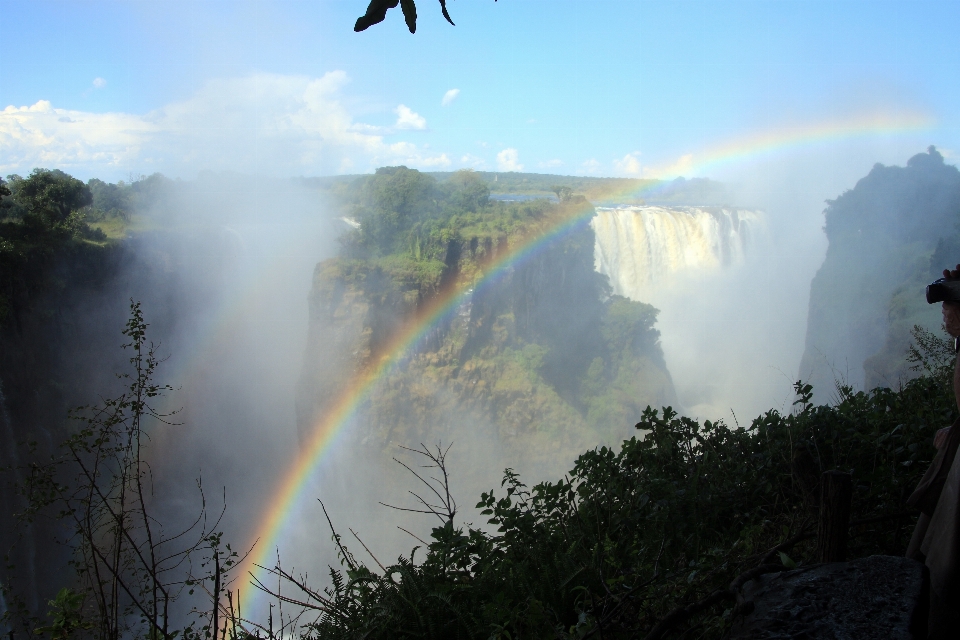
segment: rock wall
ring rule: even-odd
[[[960,255],[933,257],[936,249],[957,236],[960,219],[960,174],[956,167],[944,164],[943,157],[933,148],[911,158],[905,168],[878,165],[852,189],[827,204],[824,230],[830,242],[824,262],[812,282],[805,350],[800,367],[800,378],[813,384],[817,402],[829,401],[837,381],[859,388],[896,387],[900,379],[911,374],[905,360],[912,325],[919,324],[936,331],[940,325],[938,305],[926,305],[923,288],[943,267],[960,262]]]
[[[592,229],[585,228],[550,245],[468,296],[450,320],[433,328],[426,343],[395,371],[377,383],[358,419],[356,437],[376,446],[477,438],[507,466],[562,472],[576,453],[599,444],[612,444],[630,435],[644,407],[675,404],[674,391],[653,326],[657,310],[610,294],[606,278],[594,270]],[[317,266],[310,301],[310,325],[307,350],[298,396],[298,424],[303,438],[343,391],[351,375],[370,361],[395,329],[429,303],[438,291],[409,287],[380,268],[336,258]],[[480,265],[509,251],[509,238],[494,241],[463,237],[448,248],[445,282],[457,282],[477,273]]]
[[[735,624],[730,635],[731,640],[774,640],[800,638],[868,640],[909,640],[926,637],[927,589],[925,582],[925,569],[921,563],[907,558],[886,556],[872,556],[848,562],[823,564],[763,576],[744,585],[739,609],[747,615]]]

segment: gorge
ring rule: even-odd
[[[63,413],[111,384],[112,374],[125,364],[116,335],[130,297],[142,299],[155,335],[171,355],[167,370],[177,391],[169,406],[183,406],[182,423],[154,437],[158,513],[174,521],[181,518],[201,469],[206,486],[230,487],[224,529],[236,540],[244,540],[271,502],[278,476],[287,470],[321,418],[343,397],[353,376],[394,353],[394,337],[412,322],[422,329],[414,347],[369,386],[304,490],[311,503],[298,506],[279,545],[315,576],[337,560],[335,549],[317,542],[322,515],[311,499],[321,497],[338,523],[359,528],[365,541],[387,557],[408,551],[410,539],[393,525],[422,532],[420,516],[399,514],[377,504],[407,505],[409,480],[391,458],[404,455],[398,447],[450,442],[456,494],[469,500],[496,485],[503,468],[514,468],[529,484],[562,476],[577,455],[600,446],[614,447],[633,434],[645,407],[671,405],[695,417],[736,421],[723,404],[737,388],[748,389],[768,407],[778,401],[755,381],[771,377],[764,360],[779,337],[765,286],[773,276],[767,215],[752,208],[687,202],[676,186],[669,201],[597,207],[581,198],[490,199],[490,182],[472,172],[435,176],[392,166],[373,175],[249,190],[236,184],[166,184],[132,213],[153,227],[125,233],[92,253],[60,256],[64,287],[47,291],[22,317],[23,329],[4,327],[1,379],[10,411],[0,415],[5,464],[15,463],[13,442],[40,435],[42,446],[52,447],[64,432]],[[22,557],[39,562],[23,585],[32,590],[33,607],[48,599],[64,556],[48,552],[37,533]],[[921,229],[903,254],[919,266],[913,278],[926,278],[934,251],[946,257],[953,236]],[[949,189],[931,200],[945,203],[930,220],[942,229],[949,221],[954,170],[929,153],[903,171],[932,170]],[[815,283],[809,314],[818,335],[835,335],[821,309],[822,285]],[[423,311],[438,299],[451,300],[451,311],[427,322]],[[851,264],[838,240],[829,260]],[[18,508],[11,492],[2,504],[6,516]],[[908,282],[889,276],[894,297]],[[731,360],[725,348],[747,352],[742,361]],[[888,352],[901,360],[902,335]],[[835,233],[838,217],[828,214],[828,235]],[[780,387],[792,383],[796,371],[785,371]],[[462,516],[480,522],[468,503]]]

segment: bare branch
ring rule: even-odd
[[[363,547],[380,568],[386,573],[386,570],[382,563],[378,560],[363,541],[359,537],[357,533],[350,528],[348,529]]]

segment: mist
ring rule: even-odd
[[[170,395],[170,408],[181,408],[176,425],[155,438],[151,454],[156,459],[162,521],[185,521],[197,509],[196,479],[200,477],[213,506],[226,488],[225,531],[235,546],[249,546],[269,503],[300,450],[294,394],[302,370],[308,318],[307,300],[316,263],[337,254],[336,238],[349,228],[339,219],[336,207],[316,191],[281,180],[254,187],[244,177],[210,175],[180,186],[153,216],[180,238],[173,249],[161,237],[144,239],[144,255],[169,261],[170,282],[177,288],[175,320],[162,342],[170,355],[161,376],[179,389]],[[745,427],[766,410],[790,411],[805,337],[810,282],[823,260],[827,242],[822,230],[824,201],[856,182],[846,182],[818,158],[795,158],[731,176],[731,204],[759,212],[741,262],[715,269],[679,273],[645,299],[661,311],[656,325],[682,413],[703,419],[719,419]],[[419,543],[436,523],[429,516],[398,511],[380,503],[408,508],[417,506],[408,492],[422,489],[392,458],[413,464],[418,458],[400,447],[449,445],[454,494],[460,504],[462,521],[483,527],[484,519],[472,509],[481,491],[496,488],[508,461],[496,425],[469,411],[450,410],[434,424],[423,425],[419,442],[393,442],[381,448],[361,413],[347,424],[315,469],[279,539],[272,541],[283,565],[324,581],[327,566],[340,566],[319,501],[323,501],[335,527],[355,554],[371,558],[348,530],[353,529],[384,565]],[[547,469],[533,465],[518,468],[527,483],[559,478],[574,460],[563,456]],[[438,394],[438,403],[457,408],[458,398],[441,399],[446,390],[425,380],[426,394]],[[146,316],[168,302],[152,291],[143,297]],[[622,425],[622,438],[631,437],[632,425]]]
[[[572,447],[556,446],[557,454],[512,449],[501,426],[436,380],[416,380],[416,388],[378,386],[372,394],[411,393],[432,398],[435,413],[402,441],[390,436],[390,416],[373,416],[365,408],[348,421],[318,462],[276,540],[256,539],[264,517],[302,449],[304,415],[298,415],[298,388],[308,364],[324,368],[330,379],[348,379],[354,372],[341,364],[308,362],[309,304],[319,263],[340,253],[338,238],[355,227],[343,221],[342,205],[315,181],[206,173],[191,181],[172,181],[150,210],[142,211],[145,226],[130,238],[121,274],[99,298],[82,302],[77,311],[87,325],[103,324],[120,344],[118,310],[130,299],[139,300],[164,360],[157,379],[174,387],[160,408],[176,415],[152,432],[148,449],[154,492],[151,507],[168,532],[190,525],[201,508],[201,494],[213,519],[224,509],[218,529],[241,554],[253,548],[293,571],[325,585],[328,566],[341,566],[320,501],[347,548],[366,561],[390,564],[427,538],[436,518],[403,510],[418,507],[411,493],[426,490],[394,458],[416,468],[420,458],[402,447],[451,447],[448,460],[459,523],[485,528],[487,520],[473,508],[481,492],[499,488],[504,467],[513,467],[528,485],[560,478],[573,463]],[[828,243],[823,231],[825,201],[853,187],[878,157],[902,165],[911,152],[852,148],[827,159],[820,151],[781,155],[768,162],[733,168],[723,177],[728,196],[724,206],[756,214],[746,227],[742,255],[724,265],[675,272],[637,298],[659,309],[656,325],[678,408],[684,415],[745,426],[768,409],[790,412],[805,344],[811,280],[823,262]],[[84,381],[73,394],[108,393],[112,383],[102,361],[91,367],[90,355],[76,358],[77,376]],[[636,434],[631,420],[580,446],[613,445]],[[267,598],[258,596],[245,614],[258,620],[267,614]],[[117,371],[126,356],[118,349],[107,358]],[[248,591],[247,576],[234,576],[234,585]]]
[[[223,512],[219,529],[240,555],[272,544],[267,557],[325,584],[328,566],[340,567],[321,499],[348,549],[373,562],[349,531],[354,530],[382,563],[390,563],[427,537],[435,522],[422,515],[383,506],[417,507],[408,490],[423,492],[416,479],[394,461],[395,457],[414,467],[420,459],[400,447],[417,447],[421,442],[395,442],[385,449],[369,437],[369,426],[356,419],[348,424],[316,466],[278,540],[257,540],[263,518],[299,455],[304,434],[298,433],[295,395],[302,372],[308,328],[308,300],[317,263],[338,254],[337,237],[350,227],[340,219],[340,210],[319,191],[298,180],[256,179],[244,175],[205,173],[193,181],[176,182],[155,208],[144,213],[158,228],[138,235],[135,260],[129,267],[128,295],[142,302],[146,321],[157,318],[155,337],[166,360],[158,372],[158,381],[173,386],[160,409],[174,414],[169,425],[156,425],[147,453],[154,470],[156,516],[168,532],[187,527],[201,510],[199,481],[211,520]],[[497,428],[478,417],[451,410],[436,424],[424,425],[421,441],[429,447],[448,447],[455,497],[467,522],[483,525],[473,508],[480,492],[497,486],[505,466],[496,436]],[[232,576],[242,593],[251,588],[248,576]],[[247,612],[255,619],[267,616],[265,608]],[[354,372],[338,369],[331,374],[346,379]],[[254,601],[267,607],[266,597]]]
[[[828,201],[851,189],[877,163],[901,166],[924,146],[901,141],[838,144],[796,150],[726,168],[716,176],[729,189],[728,205],[760,212],[760,223],[753,228],[742,262],[721,268],[675,274],[668,285],[654,290],[649,301],[661,310],[658,322],[666,360],[684,413],[703,419],[735,421],[744,427],[767,410],[790,411],[794,398],[793,383],[810,374],[799,371],[805,345],[811,281],[823,262],[827,247],[823,213]],[[828,359],[837,379],[863,391],[862,363]],[[830,397],[832,387],[821,397]]]
[[[302,364],[307,328],[307,300],[316,263],[335,254],[339,225],[321,195],[297,181],[256,179],[241,175],[204,174],[194,181],[174,183],[151,211],[142,212],[152,229],[136,234],[134,256],[116,297],[128,296],[142,302],[149,338],[159,344],[158,353],[165,357],[156,379],[175,388],[166,394],[158,410],[172,414],[167,425],[153,425],[147,452],[153,471],[155,515],[168,533],[188,527],[201,511],[201,486],[210,523],[223,513],[218,529],[234,549],[245,551],[250,547],[255,526],[299,450],[295,408],[295,391]]]

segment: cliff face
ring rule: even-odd
[[[594,234],[586,228],[555,242],[467,297],[451,320],[434,328],[423,346],[394,371],[379,381],[359,415],[356,437],[376,447],[479,438],[510,466],[545,470],[565,465],[573,454],[602,443],[612,443],[629,436],[643,409],[676,403],[654,326],[657,311],[651,306],[610,295],[606,277],[594,272]],[[415,284],[368,261],[339,258],[317,265],[310,301],[310,325],[306,358],[298,395],[298,421],[302,439],[343,390],[349,376],[367,364],[396,329],[451,283],[476,282],[484,263],[510,250],[513,237],[463,236],[448,242],[441,271],[435,281]],[[547,210],[546,218],[560,210]]]
[[[923,287],[945,267],[960,262],[960,255],[949,250],[956,245],[960,218],[960,171],[944,162],[942,156],[931,146],[928,152],[912,157],[904,168],[878,165],[852,189],[827,204],[824,229],[830,242],[825,260],[812,282],[805,353],[800,366],[800,376],[814,385],[817,401],[828,401],[837,381],[868,389],[878,386],[896,387],[900,380],[912,375],[904,356],[911,342],[910,331],[915,324],[937,332],[940,325],[940,305],[926,305]]]
[[[41,612],[58,590],[69,583],[64,570],[72,554],[70,548],[57,540],[70,539],[71,530],[55,518],[41,517],[25,527],[17,526],[15,514],[23,512],[24,504],[14,484],[25,480],[24,469],[33,461],[49,461],[77,424],[67,418],[69,409],[96,403],[100,397],[116,397],[128,383],[117,379],[117,373],[129,371],[130,354],[119,347],[128,340],[121,334],[130,313],[131,298],[142,302],[150,323],[150,337],[159,345],[168,339],[190,302],[171,265],[199,246],[213,253],[216,240],[170,236],[150,239],[138,237],[102,246],[82,244],[55,257],[50,264],[48,286],[34,294],[16,319],[0,325],[0,528],[0,548],[11,555],[14,564],[0,567],[0,582],[16,585],[15,591],[32,611]],[[201,293],[209,300],[211,293],[209,288]],[[153,433],[159,441],[163,433]]]
[[[129,257],[123,246],[68,245],[45,267],[46,288],[33,292],[15,315],[0,325],[0,524],[0,547],[13,561],[0,568],[0,582],[17,586],[16,593],[32,611],[39,611],[64,583],[61,571],[71,556],[66,546],[52,543],[53,537],[68,537],[59,523],[40,517],[27,526],[18,526],[16,515],[25,509],[16,484],[26,480],[25,469],[31,462],[48,460],[68,431],[67,410],[95,398],[96,385],[110,385],[114,365],[123,361],[115,356],[116,337],[123,325],[124,300],[115,301],[107,292]],[[105,349],[109,339],[112,349]]]

